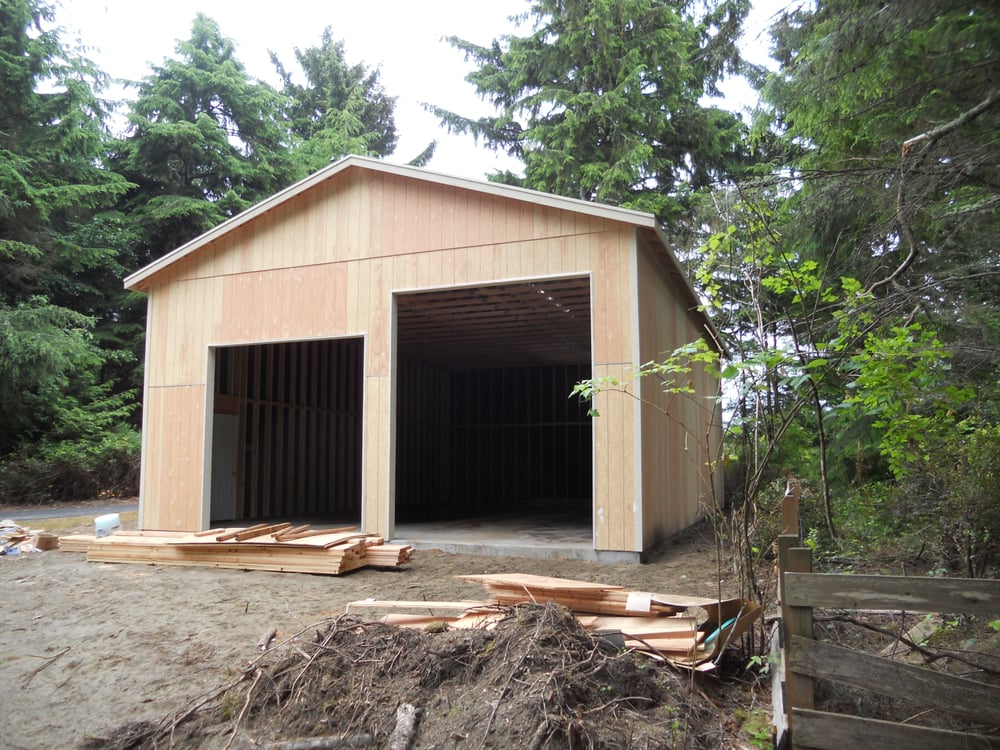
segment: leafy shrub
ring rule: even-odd
[[[907,487],[925,506],[925,511],[938,519],[940,552],[943,558],[973,577],[984,576],[990,566],[1000,558],[1000,424],[986,424],[973,420],[965,420],[927,456]]]
[[[0,461],[0,502],[8,504],[32,504],[83,500],[103,496],[133,496],[138,494],[139,457],[141,440],[138,432],[126,426],[120,426],[94,440],[48,442],[26,447]]]

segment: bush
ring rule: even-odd
[[[988,425],[967,419],[926,457],[924,472],[917,474],[928,511],[940,519],[940,546],[942,558],[972,577],[982,577],[1000,555],[1000,428],[998,424]]]
[[[96,442],[84,441],[63,441],[29,446],[0,460],[0,502],[7,504],[34,504],[85,500],[103,496],[112,497],[125,497],[138,495],[139,460],[141,441],[140,434],[130,427],[121,426],[99,438]]]

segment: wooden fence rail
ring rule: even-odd
[[[823,679],[923,705],[986,725],[1000,725],[1000,688],[922,667],[905,664],[884,657],[816,641],[813,636],[813,608],[819,608],[961,613],[990,617],[1000,617],[1000,580],[825,574],[811,572],[811,550],[803,546],[798,531],[798,493],[791,488],[781,504],[784,532],[778,540],[781,659],[775,671],[774,708],[777,747],[843,750],[850,748],[896,748],[910,750],[939,750],[981,748],[1000,748],[1000,737],[869,719],[817,710],[814,704],[814,680]]]

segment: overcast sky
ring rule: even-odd
[[[223,34],[236,42],[238,57],[252,76],[279,85],[267,51],[274,51],[287,68],[294,71],[294,49],[319,45],[323,29],[330,25],[335,39],[344,39],[347,62],[380,67],[386,93],[397,97],[396,118],[399,145],[388,161],[407,162],[420,153],[431,140],[439,140],[438,152],[429,166],[437,171],[477,178],[497,169],[518,169],[517,163],[475,144],[470,137],[447,136],[433,116],[423,111],[420,103],[429,102],[465,115],[478,116],[491,113],[464,78],[472,66],[442,38],[454,35],[483,45],[506,33],[527,33],[527,25],[518,30],[509,18],[530,8],[528,0],[431,0],[421,3],[410,0],[373,0],[366,3],[355,0],[284,0],[264,5],[241,0],[168,0],[159,3],[136,0],[63,0],[55,20],[68,32],[67,42],[77,34],[88,50],[88,56],[112,77],[138,80],[149,73],[149,66],[174,56],[178,40],[189,38],[193,19],[200,10],[217,22]],[[770,9],[750,20],[745,47],[756,57],[762,56],[762,29],[777,0],[762,1]]]

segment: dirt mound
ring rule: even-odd
[[[529,748],[720,747],[714,708],[700,690],[692,689],[691,676],[622,649],[584,630],[567,609],[553,603],[512,607],[493,630],[404,629],[344,615],[326,623],[324,628],[294,637],[248,666],[237,680],[155,724],[132,724],[121,727],[109,737],[89,740],[82,747],[121,750],[140,747],[217,748],[266,748],[317,747],[524,747]]]

